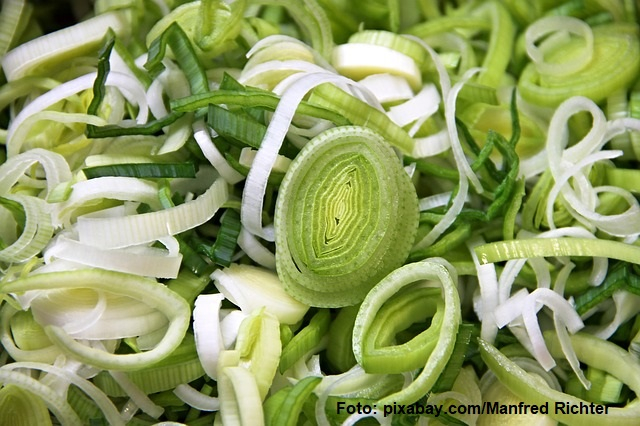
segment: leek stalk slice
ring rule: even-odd
[[[4,424],[13,424],[17,426],[27,426],[36,424],[44,426],[51,426],[52,424],[49,412],[43,400],[35,395],[24,389],[15,385],[6,385],[0,391],[0,422]]]
[[[147,302],[165,315],[170,322],[169,327],[164,337],[156,347],[146,352],[134,354],[112,354],[83,345],[72,338],[60,326],[46,325],[44,329],[49,339],[65,353],[90,365],[106,369],[119,370],[135,370],[161,360],[170,354],[181,342],[189,325],[190,309],[186,301],[156,281],[116,272],[94,269],[33,275],[4,284],[0,289],[2,293],[18,293],[31,290],[44,290],[89,288],[111,292]]]
[[[80,242],[107,248],[116,248],[152,242],[169,235],[177,234],[200,225],[208,221],[228,198],[228,184],[219,177],[206,192],[194,200],[165,210],[129,216],[110,218],[95,218],[82,216],[78,218],[77,227]]]
[[[453,277],[448,269],[444,265],[433,260],[428,260],[406,265],[395,270],[373,287],[364,300],[356,317],[353,334],[353,350],[356,358],[360,364],[366,362],[367,353],[365,347],[370,337],[370,331],[377,316],[387,301],[404,288],[419,283],[424,283],[428,286],[433,285],[440,288],[443,301],[442,321],[437,330],[436,344],[424,360],[424,367],[412,383],[400,391],[384,397],[378,401],[379,406],[386,404],[409,404],[417,401],[431,389],[444,369],[454,349],[456,337],[461,320],[460,301],[456,285],[457,277]],[[423,341],[423,345],[430,344]]]
[[[131,27],[130,18],[126,12],[120,11],[101,14],[75,25],[38,38],[23,44],[7,53],[2,60],[2,65],[9,82],[28,75],[43,73],[46,69],[55,66],[60,66],[70,59],[92,51],[98,47],[107,31],[111,29],[120,36],[127,35]]]
[[[375,283],[405,261],[414,239],[418,221],[418,204],[414,187],[390,146],[379,136],[367,128],[343,126],[326,131],[309,142],[292,163],[281,185],[275,212],[277,270],[287,292],[307,305],[320,307],[345,306],[358,303]]]

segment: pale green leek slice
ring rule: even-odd
[[[112,370],[136,370],[164,359],[178,347],[184,336],[189,325],[191,311],[187,302],[165,286],[153,280],[127,274],[95,269],[72,271],[33,275],[4,284],[0,289],[2,293],[18,293],[31,290],[77,289],[90,288],[127,296],[145,303],[164,314],[170,322],[166,333],[160,342],[152,349],[146,352],[126,354],[114,354],[87,346],[75,340],[60,327],[53,325],[45,325],[44,330],[51,341],[65,353],[89,365]]]
[[[414,186],[388,143],[377,134],[365,128],[353,126],[343,126],[326,131],[309,142],[292,163],[281,185],[275,212],[277,270],[286,291],[295,298],[308,305],[322,307],[351,305],[360,302],[374,284],[405,261],[415,237],[418,217],[418,204]]]
[[[423,362],[423,369],[411,383],[400,391],[384,397],[377,402],[378,406],[389,404],[410,404],[415,402],[430,390],[444,369],[453,351],[461,318],[460,300],[457,288],[457,277],[453,277],[447,267],[436,260],[427,260],[409,264],[395,270],[378,283],[367,295],[362,304],[356,318],[353,333],[353,351],[359,364],[367,364],[367,347],[375,346],[369,340],[378,336],[369,336],[378,314],[385,309],[384,305],[402,290],[412,285],[440,289],[443,302],[441,323],[438,319],[432,325],[437,336],[432,336],[429,329],[413,339],[407,346],[416,345],[421,351],[418,355],[410,354],[411,357],[419,357]],[[401,344],[384,349],[392,356],[405,353]],[[431,350],[425,348],[431,345],[435,339],[435,344]],[[389,366],[391,371],[395,372],[395,366]],[[415,320],[421,321],[420,314]],[[418,360],[410,360],[411,365]],[[404,325],[411,320],[407,319]]]
[[[28,75],[44,73],[48,67],[55,66],[59,67],[72,58],[96,50],[105,35],[110,28],[118,35],[127,35],[131,28],[129,18],[125,12],[121,11],[102,14],[72,26],[44,36],[23,44],[7,53],[2,61],[2,65],[9,82]]]
[[[0,423],[5,424],[11,424],[17,426],[23,426],[38,425],[47,426],[52,424],[48,409],[42,399],[22,388],[15,385],[6,385],[0,391]]]

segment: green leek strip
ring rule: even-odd
[[[390,143],[401,150],[405,154],[412,154],[415,143],[408,133],[396,124],[383,112],[350,95],[346,92],[331,84],[322,84],[314,89],[309,99],[310,103],[332,110],[342,115],[355,125],[361,126],[365,126],[381,135]]]
[[[165,236],[177,234],[193,228],[208,221],[228,198],[228,186],[225,180],[218,178],[206,192],[194,200],[165,210],[121,217],[107,218],[95,218],[82,216],[78,218],[77,227],[80,242],[105,248],[116,248],[152,242]]]
[[[589,257],[601,257],[621,260],[633,263],[640,264],[640,246],[632,245],[616,241],[597,239],[564,237],[566,238],[544,238],[520,239],[490,243],[476,247],[475,250],[482,264],[492,263],[515,259],[523,259],[541,257],[580,256]]]
[[[267,422],[267,425],[288,426],[296,426],[304,404],[307,399],[312,393],[316,386],[323,380],[319,377],[308,376],[298,382],[287,394],[280,404],[279,408],[271,423]]]
[[[279,390],[271,395],[267,399],[263,404],[263,409],[265,420],[265,425],[268,426],[277,425],[274,422],[274,418],[278,415],[280,408],[287,396],[292,390],[293,386],[288,386],[284,387]]]
[[[443,306],[440,296],[441,291],[437,288],[415,288],[404,290],[390,298],[379,310],[367,330],[367,335],[362,348],[362,359],[360,364],[367,373],[399,373],[420,368],[425,364],[436,343],[438,332],[442,325],[443,315]],[[402,344],[393,344],[398,340],[397,335],[411,325],[421,323],[431,317],[430,326]]]
[[[196,178],[196,164],[189,162],[186,163],[131,163],[89,167],[82,169],[87,179],[91,179],[99,177],[110,176],[145,178]]]
[[[181,113],[171,112],[163,118],[151,121],[145,124],[128,127],[124,127],[117,125],[91,126],[87,126],[87,137],[92,138],[108,138],[121,136],[140,135],[156,135],[161,131],[163,127],[167,126],[173,123],[184,115]]]
[[[607,25],[603,25],[593,28],[594,40],[594,51],[592,60],[580,73],[564,75],[543,75],[537,72],[533,63],[527,65],[520,76],[518,87],[520,93],[524,99],[536,105],[554,107],[571,97],[579,95],[587,97],[599,103],[612,93],[629,86],[635,78],[640,67],[640,42],[637,35],[638,31],[637,25],[631,25],[618,22]],[[575,40],[568,43],[548,54],[548,62],[555,62],[576,50],[581,50],[582,41]]]
[[[5,294],[34,290],[49,290],[89,288],[118,294],[146,302],[164,314],[170,322],[169,327],[164,337],[156,347],[146,352],[135,354],[112,354],[86,346],[74,340],[60,326],[46,325],[44,329],[49,339],[65,353],[78,359],[87,364],[106,369],[119,370],[136,370],[147,366],[163,359],[176,349],[182,340],[189,325],[190,309],[186,301],[157,281],[126,274],[96,269],[74,271],[32,275],[1,285],[0,292]]]
[[[327,345],[326,356],[331,365],[340,371],[345,372],[354,366],[356,362],[352,349],[353,325],[359,309],[359,304],[341,308],[337,315],[331,323],[329,331],[329,340]]]
[[[461,320],[460,302],[455,282],[447,268],[441,264],[434,261],[422,261],[398,268],[373,287],[366,297],[361,306],[355,321],[353,336],[353,351],[358,362],[362,364],[366,355],[365,346],[369,338],[369,331],[376,317],[384,304],[403,288],[422,281],[439,282],[444,302],[442,321],[437,334],[435,346],[424,363],[424,368],[411,384],[400,391],[387,396],[378,401],[379,406],[386,404],[409,404],[415,402],[430,390],[444,369],[455,347],[456,336]]]
[[[637,425],[640,420],[640,405],[633,402],[622,408],[612,407],[603,407],[551,388],[543,384],[504,355],[492,345],[479,339],[479,346],[482,358],[490,369],[507,388],[528,404],[549,404],[549,416],[562,423],[583,426],[607,424],[617,426],[626,426]],[[600,369],[624,382],[633,392],[640,393],[640,364],[632,354],[610,342],[584,333],[577,333],[569,337],[572,345],[580,361],[594,368]],[[547,346],[552,354],[557,357],[564,357],[556,333],[548,330],[544,335]],[[590,407],[575,414],[570,414],[568,408],[585,406]],[[567,411],[556,410],[557,404],[561,404]]]
[[[216,264],[227,267],[230,266],[233,256],[235,253],[238,245],[237,241],[240,233],[241,226],[239,213],[235,210],[231,209],[227,209],[223,214],[220,220],[221,226],[215,241],[211,249],[208,253],[210,258],[215,261]]]
[[[603,301],[611,297],[613,293],[621,289],[626,289],[637,294],[640,289],[640,276],[634,273],[633,268],[629,263],[621,262],[610,268],[604,281],[596,287],[591,287],[583,293],[575,297],[575,308],[578,314],[582,315]]]
[[[209,106],[207,123],[221,136],[255,148],[259,148],[267,128],[264,124],[256,121],[247,114],[243,114],[238,111],[231,111],[211,103]]]
[[[478,327],[474,324],[466,323],[462,323],[459,328],[453,352],[445,368],[434,385],[431,390],[432,393],[439,393],[451,390],[456,380],[460,373],[465,361],[472,350],[477,350],[475,343],[479,333]]]
[[[110,30],[107,34],[107,39],[99,52],[98,67],[97,75],[93,87],[93,97],[87,109],[87,114],[98,115],[99,108],[102,101],[106,94],[106,90],[105,85],[108,74],[110,70],[110,66],[109,59],[113,48],[115,44],[115,34]]]
[[[118,11],[98,15],[77,24],[43,36],[23,44],[9,52],[4,57],[2,63],[8,81],[13,81],[28,75],[44,73],[46,69],[55,66],[61,67],[70,59],[91,52],[99,46],[106,32],[111,29],[119,36],[126,36],[132,27],[127,12]]]
[[[171,101],[170,104],[173,112],[185,112],[194,111],[212,104],[217,105],[224,104],[255,108],[264,108],[274,112],[280,100],[278,96],[273,93],[250,88],[242,91],[236,90],[217,90]],[[346,125],[350,124],[349,120],[339,113],[329,109],[302,101],[297,108],[296,113],[330,121],[338,125]]]
[[[360,302],[375,283],[406,260],[414,240],[418,222],[418,202],[414,187],[390,145],[373,131],[349,125],[328,130],[310,141],[292,163],[281,185],[275,213],[276,245],[276,261],[278,273],[286,291],[293,297],[310,306],[327,307],[347,306]]]
[[[279,371],[283,373],[293,366],[296,362],[306,354],[319,345],[322,339],[328,332],[331,319],[329,310],[321,309],[314,315],[308,325],[298,332],[283,349],[280,359],[279,367]]]
[[[208,92],[209,88],[207,76],[199,61],[192,45],[188,37],[180,26],[174,21],[159,37],[154,40],[149,47],[148,58],[145,67],[154,77],[159,75],[165,68],[161,60],[165,57],[167,44],[171,47],[172,51],[175,56],[178,63],[187,77],[192,93],[196,94]]]
[[[494,1],[490,1],[482,4],[477,8],[471,12],[472,15],[479,16],[490,21],[492,30],[490,35],[489,42],[482,65],[483,69],[478,76],[476,82],[480,85],[492,87],[497,87],[501,82],[502,78],[509,63],[514,42],[515,34],[515,30],[512,19],[507,10],[500,2]]]
[[[190,245],[185,239],[180,236],[176,236],[179,243],[179,247],[180,253],[183,255],[182,266],[197,276],[208,277],[215,267],[204,260],[204,258],[194,249]],[[193,299],[188,299],[192,305],[192,303],[200,292],[195,293],[190,293]],[[208,278],[207,281],[202,289],[208,284]],[[177,290],[175,291],[182,294],[182,291]]]

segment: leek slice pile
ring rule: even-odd
[[[0,12],[0,424],[182,425],[479,425],[503,422],[529,424],[640,424],[640,87],[640,8],[633,0],[340,1],[336,0],[99,0],[89,3],[4,0]],[[513,413],[508,410],[549,404],[549,413]],[[590,413],[558,410],[558,405],[589,406]]]

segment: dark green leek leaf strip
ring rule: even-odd
[[[297,382],[293,388],[287,394],[282,402],[274,419],[273,420],[273,425],[282,426],[296,426],[304,404],[307,399],[312,393],[315,388],[321,381],[321,377],[308,376]]]
[[[247,88],[236,80],[229,74],[226,71],[223,76],[219,86],[219,90],[240,91],[252,90],[252,88]],[[255,120],[261,123],[264,123],[264,112],[261,108],[247,107],[242,107],[242,110]]]
[[[196,94],[208,92],[209,88],[208,81],[205,71],[198,59],[194,49],[188,37],[180,26],[175,21],[157,38],[150,44],[148,55],[148,59],[144,66],[151,74],[155,78],[164,70],[164,66],[161,61],[165,57],[167,44],[171,47],[177,62],[182,69],[188,79],[192,94]]]
[[[299,359],[319,344],[321,340],[328,332],[331,319],[329,309],[321,309],[313,316],[309,324],[297,333],[283,349],[280,360],[279,370],[282,374],[291,367]]]
[[[194,111],[212,104],[218,105],[222,104],[264,108],[274,112],[280,99],[278,96],[272,93],[255,89],[245,91],[229,90],[219,90],[170,101],[172,111],[177,112],[183,112]],[[313,105],[303,100],[295,111],[300,114],[327,120],[339,125],[346,125],[351,124],[349,120],[339,113],[317,105]]]
[[[513,190],[513,196],[506,207],[503,225],[503,240],[509,240],[514,238],[516,222],[517,216],[522,205],[522,201],[525,195],[525,182],[524,177],[520,179],[518,179]]]
[[[209,276],[210,274],[216,267],[206,262],[200,254],[185,241],[182,237],[178,236],[177,238],[179,243],[180,252],[183,256],[183,264],[186,269],[197,275]]]
[[[632,275],[637,282],[639,278],[634,274],[630,265],[625,262],[619,262],[609,270],[605,279],[599,286],[589,288],[589,289],[575,298],[575,308],[578,314],[582,315],[603,301],[610,298],[615,292],[625,287],[625,284],[630,283]]]
[[[125,127],[117,125],[108,125],[97,127],[98,126],[87,125],[86,135],[90,138],[105,138],[134,135],[155,135],[161,132],[164,127],[170,125],[181,117],[185,113],[179,112],[171,112],[164,117],[149,122],[145,124],[128,127]]]
[[[223,214],[221,218],[221,226],[211,250],[212,258],[216,264],[227,267],[231,264],[232,260],[237,248],[237,241],[241,228],[240,215],[235,209],[227,209]]]
[[[266,132],[267,127],[263,124],[244,114],[240,111],[231,111],[211,103],[208,110],[208,123],[220,136],[238,141],[245,145],[258,149]]]
[[[112,50],[115,44],[115,35],[113,31],[109,31],[106,42],[100,50],[99,54],[97,75],[93,87],[93,97],[87,109],[87,114],[93,115],[97,115],[101,103],[105,95],[105,85],[108,74],[110,70],[109,58]]]
[[[472,153],[477,157],[472,166],[473,171],[479,170],[479,167],[484,166],[489,174],[497,183],[504,179],[504,175],[498,171],[492,161],[487,161],[488,158],[493,148],[493,140],[488,137],[485,144],[481,149],[471,134],[467,126],[460,120],[456,118],[456,124],[459,128],[462,134],[464,140],[470,148]]]
[[[195,178],[197,169],[194,163],[189,162],[185,163],[131,163],[107,165],[84,168],[83,172],[88,179],[108,176],[112,176],[146,178]]]

